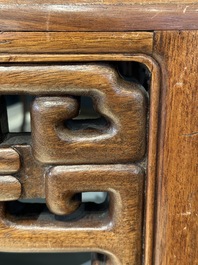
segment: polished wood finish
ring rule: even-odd
[[[6,176],[0,176],[0,201],[8,201],[17,200],[20,198],[21,192],[21,185],[19,181],[14,177],[9,175],[4,175]]]
[[[198,19],[197,15],[198,5],[196,2],[191,0],[181,1],[162,2],[161,0],[148,1],[140,2],[140,0],[133,2],[128,1],[124,3],[116,1],[110,4],[110,2],[90,3],[90,1],[78,1],[63,3],[63,1],[46,1],[45,4],[37,1],[33,3],[27,3],[27,1],[17,1],[19,2],[1,0],[0,7],[0,31],[71,31],[75,32],[84,31],[105,31],[120,31],[149,30],[167,30],[198,29]]]
[[[143,51],[147,54],[151,54],[153,45],[153,32],[128,32],[124,33],[120,32],[97,32],[99,33],[93,32],[86,33],[80,32],[11,32],[2,32],[0,35],[0,53],[28,54],[47,54],[49,57],[49,54],[61,54],[70,53],[74,54],[85,53],[107,53],[111,52],[115,53],[119,52],[123,53],[128,52],[138,53]]]
[[[16,151],[11,148],[0,148],[0,174],[10,174],[15,173],[19,170],[20,166],[20,159],[19,155]]]
[[[163,93],[162,96],[161,125],[159,157],[158,165],[157,204],[155,252],[155,264],[166,265],[175,265],[198,264],[198,239],[197,235],[198,227],[197,217],[198,209],[198,183],[197,179],[198,173],[197,169],[198,161],[198,129],[197,100],[198,92],[197,88],[198,78],[197,74],[198,66],[198,31],[185,32],[156,32],[155,41],[154,55],[160,63],[162,68]]]

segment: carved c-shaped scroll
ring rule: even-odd
[[[41,86],[40,92],[43,86],[48,87],[48,95],[58,95],[58,97],[37,97],[33,105],[32,112],[32,131],[33,149],[35,157],[40,161],[44,163],[62,164],[101,163],[115,163],[141,160],[145,152],[146,124],[146,94],[142,87],[135,83],[130,83],[123,80],[114,69],[107,65],[86,64],[82,65],[55,66],[47,73],[51,81],[47,80],[46,70],[40,67],[38,73],[39,79],[42,71]],[[64,96],[88,96],[92,97],[96,110],[108,121],[109,125],[101,131],[93,130],[89,131],[85,130],[74,131],[70,130],[63,125],[63,121],[78,115],[78,105],[77,100]],[[74,105],[70,105],[72,99]]]

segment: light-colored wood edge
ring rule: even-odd
[[[98,61],[131,61],[140,56],[140,54],[132,53],[127,53],[123,54],[119,53],[112,53],[110,54],[79,54],[81,55],[73,54],[52,55],[46,54],[0,54],[0,63],[10,62],[11,63],[37,63],[48,62],[57,63],[62,62],[60,63],[66,62],[64,63],[71,62],[88,62],[93,61],[91,62]],[[142,55],[142,57],[146,58],[150,56]]]
[[[70,53],[74,54],[78,53],[107,53],[114,52],[112,53],[123,52],[121,53],[130,52],[136,53],[143,52],[147,54],[151,54],[153,45],[153,32],[129,32],[125,33],[119,32],[111,32],[107,33],[103,32],[86,32],[88,33],[79,32],[73,33],[75,32],[3,32],[0,35],[0,53],[33,54],[47,54],[48,57],[50,53],[51,54],[56,54]]]
[[[129,4],[116,5],[96,4],[86,4],[82,5],[76,4],[67,4],[61,5],[51,4],[39,5],[31,4],[6,3],[4,4],[0,4],[0,31],[82,31],[122,31],[145,30],[161,30],[198,29],[198,3],[178,4],[173,3],[137,4],[133,3]]]
[[[161,4],[159,3],[169,4],[170,2],[170,1],[166,0],[120,0],[74,0],[35,0],[34,3],[34,4],[41,5],[55,5],[66,5],[70,4],[85,5],[102,5],[100,4],[109,5],[127,4],[129,5],[141,3],[139,4]],[[196,1],[192,0],[171,0],[171,2],[171,3],[179,4],[183,3],[186,4],[193,3]],[[13,4],[17,2],[14,0],[0,0],[0,4]],[[22,5],[25,4],[27,5],[32,0],[18,0],[17,3],[18,4]]]

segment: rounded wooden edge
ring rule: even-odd
[[[17,200],[20,198],[21,194],[22,186],[21,188],[21,183],[14,177],[10,175],[6,175],[4,176],[0,176],[0,201],[10,201]]]
[[[0,148],[0,174],[12,174],[18,172],[20,168],[20,158],[19,154],[15,150],[10,147],[6,147],[8,148]]]
[[[17,4],[13,2],[5,4],[0,3],[0,31],[31,31],[50,32],[54,31],[81,32],[91,31],[104,32],[112,31],[161,30],[192,30],[198,29],[197,16],[197,9],[198,5],[196,2],[192,3],[152,3],[152,1],[144,4],[140,3],[122,4],[86,4],[81,5],[77,3],[75,4],[65,4],[60,6],[46,3],[45,5],[25,4]],[[6,23],[8,21],[11,23]]]

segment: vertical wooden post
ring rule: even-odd
[[[198,83],[198,31],[177,31],[175,32],[157,32],[155,38],[155,44],[154,53],[162,68],[162,82],[163,80],[162,95],[161,127],[158,169],[157,204],[156,230],[155,233],[156,237],[155,248],[155,265],[189,265],[198,263],[198,223],[197,219],[198,215],[198,158],[198,119],[197,115]]]

